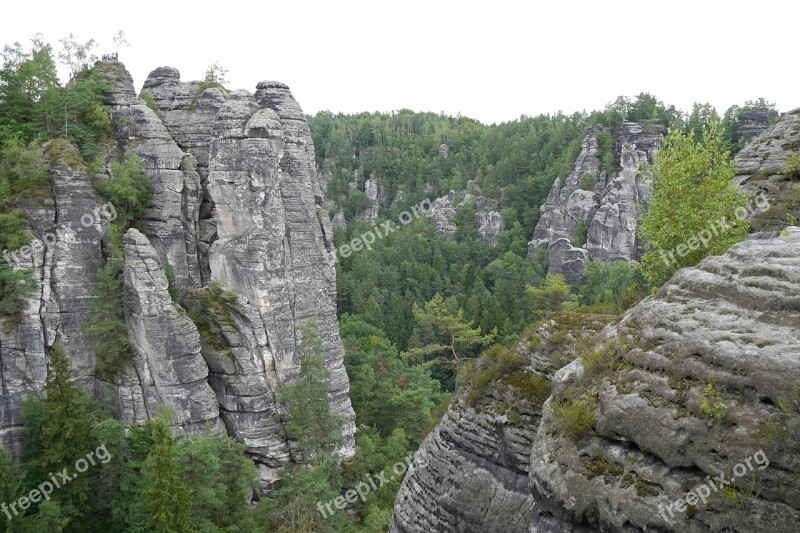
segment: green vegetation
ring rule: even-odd
[[[646,295],[643,289],[645,281],[637,267],[632,263],[621,261],[614,262],[590,261],[585,264],[583,276],[585,281],[579,284],[575,290],[582,305],[588,307],[597,306],[604,307],[613,313],[621,313],[633,303]]]
[[[178,302],[179,298],[179,291],[175,275],[174,269],[171,264],[167,264],[164,269],[166,278],[168,283],[168,291],[171,298],[173,302]]]
[[[577,223],[575,231],[575,235],[573,239],[571,244],[575,247],[581,248],[586,244],[587,240],[588,231],[588,227],[585,220],[581,219]]]
[[[206,435],[177,440],[170,433],[169,412],[164,409],[154,421],[128,429],[103,413],[103,409],[93,403],[72,377],[67,358],[60,346],[55,345],[50,355],[51,371],[45,388],[46,398],[28,397],[23,412],[25,442],[19,470],[10,463],[7,453],[0,449],[0,496],[7,502],[13,502],[65,468],[74,478],[53,493],[51,501],[32,502],[30,508],[12,522],[13,531],[36,533],[46,531],[258,531],[256,516],[247,506],[258,478],[255,466],[244,453],[244,447],[229,437]],[[93,455],[86,472],[75,475],[76,461],[87,458],[91,451]]]
[[[651,284],[658,286],[667,281],[678,268],[696,265],[704,256],[722,254],[732,245],[742,240],[749,233],[749,222],[737,219],[734,214],[737,208],[744,207],[747,201],[733,184],[732,163],[718,130],[710,126],[704,131],[702,143],[695,141],[688,135],[674,128],[666,138],[652,173],[653,199],[640,229],[650,248],[641,261],[643,273]],[[707,232],[707,248],[697,239],[701,232]]]
[[[728,407],[723,398],[721,392],[717,390],[714,382],[709,382],[700,395],[700,410],[703,415],[720,421],[725,419]]]
[[[212,283],[207,286],[195,290],[185,296],[182,302],[192,320],[197,327],[201,337],[202,344],[218,351],[225,349],[224,337],[222,332],[223,328],[236,329],[236,324],[230,310],[231,306],[237,305],[237,295],[223,289],[216,283]]]
[[[465,384],[468,390],[466,404],[474,408],[484,396],[489,384],[497,382],[503,383],[513,388],[517,400],[526,400],[538,405],[544,402],[550,394],[550,384],[548,380],[525,369],[526,361],[521,355],[501,345],[494,345],[483,354],[465,380]]]
[[[541,287],[535,287],[529,286],[527,289],[528,293],[535,301],[534,315],[540,318],[546,316],[550,316],[556,314],[560,314],[566,311],[575,309],[577,297],[572,292],[571,288],[567,283],[563,275],[559,274],[547,274]]]
[[[156,115],[160,120],[162,117],[161,113],[156,103],[153,96],[150,92],[143,88],[139,96],[145,103]]]
[[[597,181],[597,177],[592,174],[585,174],[582,178],[579,187],[580,189],[590,191],[594,191]]]
[[[796,178],[800,178],[800,152],[794,152],[787,157],[786,166],[781,170],[781,174],[787,175]]]
[[[406,353],[406,357],[413,361],[429,364],[433,361],[439,363],[455,363],[457,368],[462,364],[465,352],[489,344],[497,333],[482,335],[480,327],[473,328],[472,323],[465,322],[463,309],[457,307],[456,300],[452,297],[445,301],[438,292],[432,300],[426,303],[423,309],[414,303],[413,310],[414,317],[418,327],[415,331],[418,335],[415,340],[422,346],[413,348]],[[428,357],[437,354],[444,354],[432,360]]]
[[[114,377],[118,375],[121,369],[132,364],[132,355],[128,335],[128,328],[124,314],[124,305],[123,282],[120,270],[112,261],[98,271],[98,279],[93,289],[93,294],[97,297],[90,305],[89,311],[90,317],[85,329],[94,344],[96,356],[95,367],[98,376],[108,381],[112,381]]]
[[[620,163],[615,146],[615,143],[613,135],[610,131],[604,131],[597,136],[598,146],[598,150],[597,155],[600,160],[601,168],[609,174],[619,172],[620,168]]]
[[[559,421],[564,432],[572,439],[577,440],[585,436],[593,426],[596,420],[597,401],[591,397],[575,398],[562,398],[559,402],[553,404],[552,409],[554,415]]]
[[[184,481],[177,461],[176,442],[170,432],[169,419],[171,418],[168,410],[162,410],[152,425],[152,445],[142,470],[142,476],[146,487],[141,494],[144,506],[147,512],[147,525],[150,530],[159,533],[187,533],[192,532],[190,514],[192,506],[190,489]]]

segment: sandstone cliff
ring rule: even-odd
[[[615,152],[619,159],[620,170],[601,168],[598,139],[601,130],[597,127],[588,128],[582,141],[581,151],[571,172],[562,180],[556,180],[542,209],[540,218],[529,246],[529,254],[535,258],[541,253],[549,257],[549,272],[562,274],[571,279],[580,276],[587,260],[631,260],[638,256],[637,228],[641,217],[641,209],[649,205],[650,193],[641,171],[642,165],[652,165],[664,129],[656,124],[624,123],[614,135]]]
[[[126,314],[134,360],[112,384],[95,377],[93,349],[83,330],[97,270],[104,264],[103,243],[109,222],[99,215],[91,227],[80,226],[81,216],[98,208],[91,182],[84,168],[52,160],[53,199],[24,206],[37,236],[55,231],[57,243],[34,254],[29,262],[42,286],[18,322],[4,321],[0,330],[1,383],[0,430],[4,445],[17,450],[21,402],[28,394],[41,392],[47,373],[47,350],[57,341],[63,344],[80,379],[109,403],[119,418],[129,424],[151,419],[161,404],[171,406],[178,431],[226,430],[246,445],[249,453],[263,466],[261,477],[270,482],[276,469],[294,456],[285,433],[283,411],[275,395],[298,374],[300,362],[294,352],[301,326],[316,316],[332,378],[332,410],[346,417],[344,455],[353,454],[354,415],[350,403],[336,316],[331,226],[314,161],[314,150],[305,116],[286,85],[261,81],[255,94],[181,82],[177,70],[166,67],[153,70],[145,84],[158,108],[154,110],[135,94],[131,77],[120,62],[97,63],[112,85],[105,102],[111,109],[115,136],[100,147],[109,163],[136,154],[143,162],[151,182],[152,197],[141,231],[131,230],[125,237],[125,282]],[[205,311],[203,326],[220,332],[210,341],[183,308],[202,298],[218,303]],[[168,292],[167,266],[173,273],[180,303],[173,302]]]
[[[676,531],[794,532],[800,528],[800,305],[800,229],[778,221],[786,212],[754,221],[760,234],[695,267],[680,270],[656,295],[650,296],[605,327],[560,318],[529,331],[519,349],[528,364],[523,371],[487,376],[481,366],[463,382],[444,418],[422,445],[418,461],[406,475],[395,504],[391,531]],[[742,152],[737,167],[743,186],[763,179],[771,202],[786,199],[797,178],[781,173],[789,151],[797,151],[798,112],[790,112]],[[547,400],[512,376],[534,373],[550,378]],[[576,172],[595,170],[592,135],[589,131]],[[717,479],[706,501],[686,497],[692,490]],[[519,450],[529,446],[527,456]]]

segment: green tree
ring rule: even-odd
[[[456,367],[460,366],[468,350],[490,344],[496,333],[485,335],[481,332],[481,327],[473,328],[472,323],[465,320],[463,308],[456,309],[454,300],[446,300],[439,294],[437,294],[421,308],[414,303],[413,312],[417,324],[423,328],[434,332],[435,337],[424,339],[424,345],[407,351],[407,356],[410,360],[443,363],[455,363]],[[432,360],[428,358],[438,354],[442,354]]]
[[[745,206],[747,199],[734,187],[732,164],[719,131],[714,125],[704,130],[702,141],[697,141],[679,129],[672,129],[665,140],[652,171],[653,198],[640,229],[650,249],[641,260],[642,272],[651,284],[658,286],[666,282],[677,269],[697,264],[703,257],[722,253],[749,234],[749,223],[745,220],[736,220],[735,209]],[[707,247],[697,242],[701,232],[707,232]]]
[[[98,279],[93,289],[93,293],[96,298],[90,305],[89,310],[90,316],[85,328],[94,345],[96,352],[95,368],[98,376],[108,381],[112,381],[119,372],[123,365],[132,361],[130,345],[128,338],[128,328],[124,315],[124,305],[123,282],[118,268],[112,261],[98,271]]]
[[[0,503],[8,503],[16,500],[17,496],[16,469],[10,455],[4,448],[0,447]],[[5,513],[0,513],[0,531],[5,531],[8,524],[8,520]]]
[[[96,441],[92,433],[93,414],[91,402],[88,396],[74,381],[68,358],[60,344],[54,344],[50,354],[50,370],[45,387],[46,396],[42,401],[42,413],[39,432],[41,455],[32,465],[36,472],[57,472],[64,468],[72,469],[77,461],[96,449]],[[52,498],[61,504],[65,516],[71,518],[71,523],[78,524],[91,511],[93,504],[92,487],[93,483],[91,472],[74,476],[71,482],[60,489]],[[38,485],[43,477],[32,481]]]
[[[301,366],[298,378],[281,391],[279,398],[286,406],[289,423],[286,430],[289,437],[297,443],[297,448],[302,455],[303,464],[290,463],[280,471],[285,481],[272,500],[264,501],[260,507],[270,527],[280,532],[325,532],[342,531],[342,516],[323,517],[316,503],[331,501],[338,496],[337,488],[340,484],[341,471],[335,454],[343,444],[342,428],[344,420],[330,411],[330,373],[325,366],[325,357],[316,319],[312,318],[300,331],[301,339],[295,350]]]
[[[305,464],[316,466],[330,460],[343,443],[342,428],[344,419],[330,412],[330,372],[325,365],[325,356],[316,318],[311,318],[300,330],[301,342],[296,346],[295,353],[300,362],[300,371],[297,379],[281,391],[279,399],[285,405],[289,419],[286,429],[290,438],[296,441]]]
[[[197,531],[253,530],[252,515],[247,504],[252,498],[253,492],[258,486],[259,479],[256,466],[245,454],[245,446],[229,436],[203,435],[182,440],[176,450],[177,462],[181,470],[183,480],[192,488],[191,528]]]
[[[528,286],[527,291],[534,301],[534,313],[540,317],[561,313],[575,306],[577,298],[572,292],[563,275],[559,274],[548,274],[545,278],[543,285],[539,287]]]
[[[173,414],[163,407],[152,425],[152,447],[142,470],[143,482],[143,491],[142,495],[147,513],[147,524],[150,530],[159,533],[187,533],[191,531],[192,492],[181,478],[181,470],[179,466],[175,440],[171,434],[169,420]]]

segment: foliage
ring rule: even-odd
[[[538,404],[543,403],[550,393],[550,385],[548,381],[540,376],[534,375],[527,376],[525,369],[527,363],[521,355],[501,345],[494,345],[486,351],[476,363],[475,368],[467,379],[466,385],[468,389],[467,405],[475,407],[484,394],[488,384],[502,380],[513,385],[524,385],[523,396],[528,400]]]
[[[97,42],[93,39],[83,42],[77,41],[72,33],[59,41],[62,47],[58,55],[60,62],[68,68],[70,78],[74,78],[81,72],[89,69],[92,64],[98,60],[98,56],[92,52],[97,46]]]
[[[572,246],[580,248],[584,246],[587,241],[588,227],[585,220],[581,219],[576,225],[575,231],[575,235],[572,241]]]
[[[544,283],[541,287],[537,287],[529,286],[527,290],[534,301],[534,314],[538,317],[542,317],[555,314],[560,314],[566,310],[574,309],[577,298],[572,292],[571,288],[562,274],[547,274]]]
[[[800,178],[800,152],[795,152],[788,155],[786,162],[786,166],[782,169],[780,173],[786,175],[791,176],[795,178]]]
[[[316,318],[312,318],[307,324],[300,329],[301,341],[296,347],[295,356],[300,362],[300,372],[297,379],[280,392],[280,401],[285,404],[290,421],[287,427],[287,434],[296,442],[306,464],[317,466],[330,459],[343,444],[342,435],[343,418],[330,412],[330,372],[325,365],[325,356]]]
[[[147,524],[150,530],[159,533],[187,533],[192,531],[190,524],[192,507],[191,490],[182,478],[176,448],[175,440],[170,433],[169,420],[171,413],[163,408],[152,425],[152,446],[142,470],[145,486],[142,495],[147,512]]]
[[[439,384],[421,367],[411,365],[399,356],[398,351],[381,330],[367,323],[363,318],[344,315],[341,324],[341,336],[345,346],[345,365],[351,384],[350,396],[359,426],[374,428],[378,433],[377,438],[388,438],[396,429],[402,429],[413,448],[421,443],[433,421],[433,408],[446,400]]]
[[[554,403],[552,408],[554,416],[559,420],[563,429],[567,435],[576,440],[586,435],[593,426],[596,420],[597,415],[596,410],[596,400],[590,397],[586,397],[576,399],[566,398]]]
[[[598,149],[597,155],[600,160],[601,168],[610,174],[617,173],[620,169],[620,164],[618,156],[616,154],[615,141],[612,133],[606,130],[597,135]]]
[[[413,347],[406,353],[406,357],[414,361],[421,361],[427,364],[434,360],[439,363],[448,362],[454,362],[457,367],[461,365],[463,358],[469,356],[471,350],[491,343],[497,332],[486,335],[482,334],[480,327],[472,328],[472,322],[465,321],[463,308],[456,309],[455,299],[451,298],[447,300],[438,294],[421,308],[414,303],[413,312],[415,320],[421,333],[419,337],[419,346]],[[443,354],[436,358],[430,360],[430,356]]]
[[[102,189],[102,194],[117,208],[118,216],[115,223],[126,229],[139,225],[143,219],[150,197],[150,181],[140,158],[135,155],[131,155],[121,164],[113,161],[110,167],[111,179]]]
[[[160,120],[162,117],[160,110],[157,105],[152,94],[147,89],[142,89],[139,96],[145,103],[156,115]]]
[[[164,269],[166,278],[168,283],[168,292],[173,302],[178,302],[179,298],[179,290],[176,279],[174,269],[171,264],[167,264]]]
[[[610,306],[618,311],[624,311],[623,300],[634,289],[636,285],[645,282],[638,268],[632,263],[621,261],[612,262],[598,261],[590,261],[585,263],[583,275],[584,280],[577,288],[579,302],[585,306]]]
[[[74,382],[68,359],[60,344],[55,344],[50,354],[50,369],[45,386],[46,398],[40,401],[33,401],[26,406],[26,421],[28,435],[32,438],[26,443],[27,450],[25,456],[29,461],[23,483],[26,492],[32,489],[48,477],[45,473],[61,471],[65,467],[72,468],[78,459],[84,458],[88,452],[96,449],[96,442],[92,434],[92,406],[86,393]],[[54,493],[53,499],[60,504],[64,517],[79,524],[92,510],[92,479],[90,475],[80,475]]]
[[[705,130],[702,142],[697,142],[679,129],[670,130],[659,153],[652,175],[653,198],[640,229],[650,248],[641,260],[642,272],[651,284],[659,287],[679,268],[695,265],[705,256],[721,254],[732,245],[742,240],[749,233],[749,223],[745,220],[736,220],[734,213],[736,209],[745,205],[747,201],[734,186],[732,165],[718,130],[712,127]],[[690,238],[695,242],[701,231],[707,231],[710,237],[708,249],[700,245],[689,249]],[[711,224],[718,226],[723,219],[731,226],[728,231],[723,227],[714,235]]]
[[[226,75],[227,77],[228,70],[224,68],[217,62],[216,62],[207,68],[204,78],[203,83],[206,87],[217,86],[223,86],[227,84]]]
[[[224,531],[234,527],[241,528],[249,525],[253,529],[253,516],[248,507],[253,492],[258,486],[258,471],[255,465],[245,454],[245,446],[229,436],[204,435],[183,439],[176,448],[176,460],[181,472],[181,479],[192,489],[191,528],[195,531]]]
[[[706,416],[718,420],[724,420],[726,415],[728,406],[724,401],[721,393],[717,390],[715,385],[713,382],[709,382],[701,393],[700,411]]]
[[[132,355],[128,335],[128,328],[124,314],[124,305],[123,282],[119,269],[112,261],[98,271],[98,278],[93,288],[93,293],[96,298],[89,305],[89,319],[84,329],[89,335],[95,348],[96,357],[95,368],[98,376],[108,381],[112,381],[119,373],[123,366],[132,364]]]
[[[212,282],[207,286],[193,291],[185,296],[182,303],[199,332],[204,346],[209,346],[218,351],[225,349],[225,339],[222,332],[222,328],[236,328],[236,324],[229,308],[237,304],[237,298],[235,294],[225,290],[218,284]]]

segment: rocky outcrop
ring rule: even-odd
[[[28,394],[41,394],[47,377],[48,351],[56,341],[64,347],[78,380],[88,389],[93,387],[95,351],[83,328],[88,319],[88,309],[94,298],[92,291],[97,271],[103,263],[100,243],[107,229],[111,213],[99,209],[86,169],[79,162],[81,157],[72,146],[59,139],[45,144],[44,156],[49,164],[53,196],[37,199],[28,199],[19,206],[27,215],[31,224],[32,239],[30,254],[12,251],[10,257],[13,268],[31,268],[40,286],[19,317],[0,317],[0,443],[16,455],[20,449],[21,406]]]
[[[549,394],[549,379],[555,370],[571,361],[568,345],[602,328],[611,317],[587,314],[560,316],[533,326],[515,354],[505,354],[502,358],[487,356],[480,360],[452,401],[446,414],[420,448],[414,464],[404,480],[397,497],[391,532],[456,531],[460,532],[527,531],[533,521],[540,526],[550,523],[550,518],[536,515],[536,505],[528,488],[529,456],[541,417],[541,405]]]
[[[543,510],[565,521],[610,531],[650,530],[673,531],[795,531],[800,523],[800,451],[796,440],[800,427],[800,228],[793,228],[782,238],[743,241],[723,256],[706,258],[698,267],[681,270],[656,295],[641,302],[601,334],[596,347],[557,373],[531,453],[530,489]],[[733,483],[722,491],[713,490],[707,502],[689,501],[689,507],[673,505],[694,488],[719,475]],[[569,431],[579,413],[587,414],[591,423],[580,433]]]
[[[200,337],[197,328],[184,309],[171,300],[164,268],[157,253],[146,236],[131,228],[124,237],[125,253],[124,282],[126,316],[133,355],[133,364],[138,382],[136,387],[129,388],[134,410],[125,409],[119,414],[129,424],[154,419],[161,405],[168,405],[176,415],[172,422],[183,431],[189,433],[201,433],[205,431],[225,432],[220,420],[217,400],[208,382],[209,369],[201,355]]]
[[[746,142],[750,141],[768,129],[771,116],[776,111],[766,108],[754,108],[741,111],[736,115],[735,119],[737,139]]]
[[[434,200],[430,210],[432,221],[438,233],[454,237],[458,229],[455,222],[459,209],[467,205],[475,207],[475,226],[482,238],[493,246],[497,246],[499,235],[504,231],[505,226],[502,216],[497,210],[500,203],[480,195],[481,191],[477,183],[473,179],[467,183],[467,189],[459,191],[451,190],[449,194]]]
[[[556,180],[546,201],[541,209],[542,213],[529,246],[529,254],[534,258],[545,252],[549,258],[549,272],[561,274],[573,279],[581,274],[585,260],[611,261],[635,259],[640,253],[637,237],[637,231],[642,209],[649,204],[650,192],[640,171],[643,164],[652,164],[664,129],[656,124],[624,123],[614,135],[614,142],[620,163],[620,170],[601,168],[598,137],[603,131],[596,127],[588,127],[582,142],[581,151],[571,172],[562,180]]]
[[[800,176],[786,172],[787,160],[790,154],[800,152],[800,108],[784,114],[773,127],[749,144],[737,155],[735,170],[735,182],[746,194],[763,196],[770,203],[767,209],[757,209],[751,218],[754,231],[774,231],[782,229],[793,221],[800,219]]]
[[[373,222],[378,218],[380,206],[379,197],[382,196],[382,187],[374,177],[371,177],[365,181],[365,194],[370,206],[363,212],[356,216],[356,220],[360,222]]]
[[[800,228],[792,227],[772,239],[750,239],[731,248],[725,255],[708,258],[696,267],[681,270],[654,296],[648,297],[601,331],[583,329],[578,335],[548,331],[547,325],[534,327],[519,350],[527,356],[528,370],[553,375],[551,395],[531,418],[503,417],[497,407],[515,405],[497,394],[510,379],[489,377],[473,408],[467,402],[475,381],[466,383],[456,396],[446,416],[424,443],[417,460],[407,474],[396,501],[391,531],[701,531],[794,532],[800,524],[800,352]],[[531,443],[528,461],[518,460],[518,443]],[[521,489],[518,479],[528,473],[528,491]]]
[[[0,387],[0,435],[9,449],[18,450],[19,405],[28,394],[40,394],[47,375],[47,350],[57,341],[63,344],[80,379],[128,425],[152,418],[162,404],[173,408],[176,431],[191,433],[209,428],[230,433],[246,445],[248,453],[261,465],[264,484],[275,480],[275,468],[296,459],[285,431],[286,420],[276,399],[279,391],[296,378],[301,363],[294,349],[300,338],[300,328],[316,316],[331,377],[331,409],[345,418],[343,456],[354,453],[354,414],[351,407],[336,314],[333,232],[314,161],[314,149],[306,119],[286,86],[277,82],[259,82],[256,94],[181,82],[177,70],[166,67],[154,70],[144,85],[155,101],[154,110],[135,94],[130,75],[119,62],[98,62],[111,87],[105,102],[111,109],[114,137],[101,144],[110,180],[115,179],[110,163],[137,155],[150,179],[152,196],[140,232],[131,229],[125,237],[125,296],[133,361],[109,384],[94,375],[94,351],[84,332],[97,271],[104,263],[102,240],[108,227],[108,217],[98,215],[81,228],[82,217],[98,211],[95,193],[83,167],[53,163],[54,198],[25,207],[37,236],[54,230],[54,243],[35,252],[23,266],[34,268],[42,288],[16,322],[4,317],[0,335]],[[168,266],[173,271],[177,303],[169,296]],[[80,161],[80,156],[64,157],[68,146],[54,152],[68,161]]]

